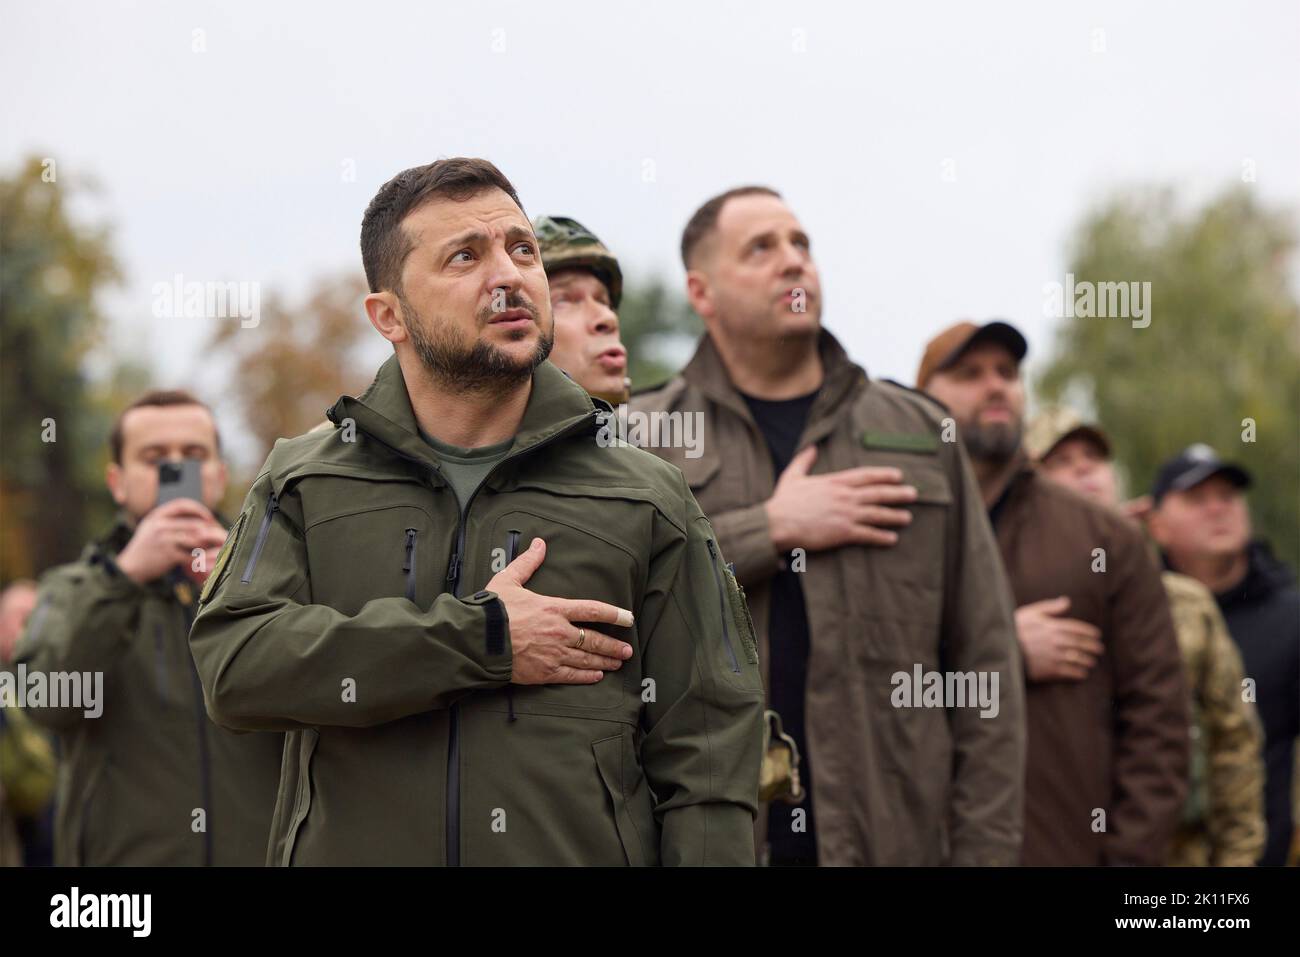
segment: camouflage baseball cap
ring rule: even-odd
[[[622,276],[618,261],[597,237],[573,218],[544,216],[536,217],[533,224],[545,270],[548,275],[561,268],[587,268],[605,284],[609,292],[612,309],[618,308],[622,292]]]
[[[1024,445],[1031,458],[1036,461],[1042,461],[1068,439],[1081,438],[1092,443],[1105,458],[1110,459],[1112,450],[1108,437],[1097,425],[1086,420],[1076,411],[1068,406],[1052,405],[1043,409],[1031,419],[1025,430]]]

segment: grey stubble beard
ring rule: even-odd
[[[991,464],[1004,464],[1010,461],[1019,450],[1023,436],[1023,422],[1018,420],[1013,423],[997,423],[983,425],[973,422],[961,426],[960,432],[968,454],[973,459]]]

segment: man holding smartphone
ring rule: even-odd
[[[199,591],[227,535],[213,510],[225,491],[228,476],[211,410],[186,391],[156,391],[141,397],[120,414],[109,439],[112,455],[105,480],[121,514],[107,535],[87,547],[78,561],[47,572],[17,651],[16,662],[54,687],[58,675],[102,673],[102,698],[93,709],[58,700],[25,709],[34,721],[60,734],[62,755],[55,824],[55,858],[59,865],[259,865],[264,859],[284,738],[278,734],[238,735],[210,722],[187,639]]]

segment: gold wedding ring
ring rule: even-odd
[[[585,628],[579,627],[579,638],[575,648],[580,649],[583,645],[585,641]]]

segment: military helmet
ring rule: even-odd
[[[622,274],[617,260],[596,236],[575,220],[567,217],[543,216],[534,219],[533,228],[538,240],[544,268],[548,275],[561,268],[587,268],[605,284],[609,293],[612,308],[617,310],[622,295]]]

